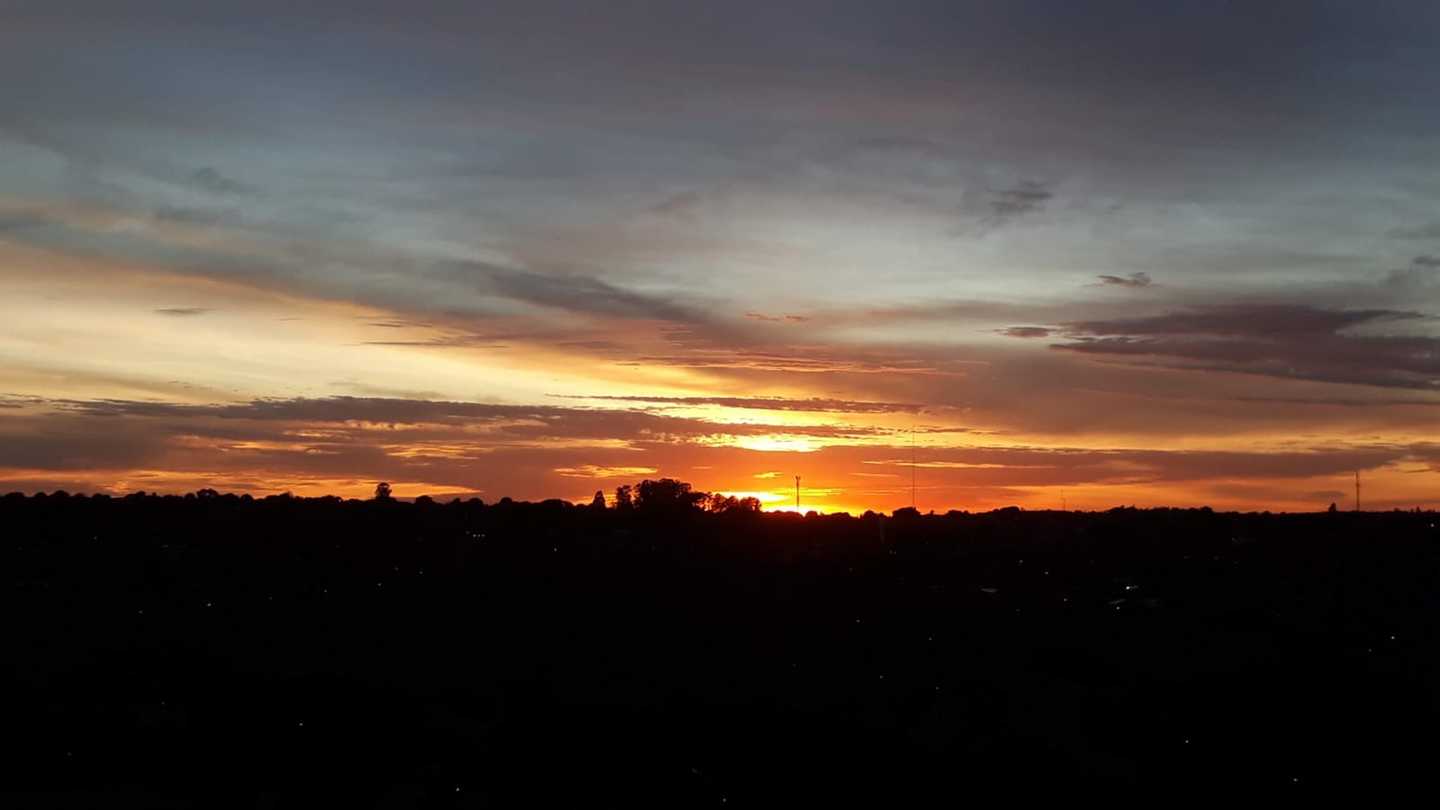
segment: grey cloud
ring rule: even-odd
[[[394,311],[423,313],[428,317],[452,316],[452,320],[472,320],[477,315],[515,314],[494,305],[500,299],[576,313],[623,318],[668,321],[712,334],[721,329],[700,309],[682,304],[667,296],[634,291],[589,274],[528,271],[480,262],[427,261],[413,257],[370,254],[353,246],[330,252],[301,240],[284,240],[273,255],[254,255],[166,240],[140,232],[97,228],[29,215],[16,219],[16,233],[28,243],[78,255],[117,256],[165,264],[171,270],[207,277],[242,278],[322,297],[360,301]],[[433,345],[473,345],[490,341],[466,334]],[[189,209],[179,209],[181,218],[204,222],[206,215],[188,216]],[[336,267],[345,267],[346,274],[336,275]]]
[[[1393,270],[1386,274],[1382,282],[1383,286],[1412,293],[1440,282],[1440,258],[1429,254],[1417,256],[1413,259],[1410,266],[1404,269]]]
[[[46,226],[52,224],[52,220],[42,214],[22,211],[0,214],[0,235],[6,232]]]
[[[1394,239],[1411,240],[1425,240],[1440,239],[1440,222],[1434,222],[1418,226],[1393,228],[1387,232],[1387,236]]]
[[[1068,334],[1079,335],[1177,336],[1181,335],[1241,337],[1318,336],[1332,334],[1351,327],[1387,321],[1417,320],[1426,317],[1416,312],[1379,309],[1349,310],[1330,310],[1298,305],[1231,305],[1179,311],[1157,316],[1123,319],[1072,322],[1064,325]]]
[[[213,167],[202,167],[189,174],[187,179],[189,184],[195,188],[212,194],[224,196],[231,195],[240,195],[254,193],[253,188],[232,178],[225,176]]]
[[[1006,485],[1029,486],[1089,483],[1147,483],[1229,479],[1304,478],[1348,473],[1358,469],[1372,469],[1405,460],[1420,458],[1426,452],[1424,446],[1388,445],[1336,449],[1314,448],[1274,452],[1129,450],[1018,447],[1014,448],[986,447],[927,451],[924,461],[927,478],[945,481],[994,479],[999,476]],[[872,455],[862,462],[879,467],[909,467],[908,456],[877,458]]]
[[[803,323],[812,320],[809,316],[794,314],[773,315],[751,311],[745,313],[745,317],[753,320],[776,323]]]
[[[900,135],[888,135],[862,138],[854,142],[853,149],[864,152],[874,151],[881,152],[899,152],[907,154],[919,154],[934,157],[944,157],[950,152],[942,145],[931,139]]]
[[[52,415],[28,419],[23,413],[5,417],[9,424],[0,424],[0,466],[24,470],[70,470],[81,471],[93,468],[142,467],[157,457],[161,440],[143,431],[115,431],[98,424],[94,420],[58,418]]]
[[[707,321],[702,315],[665,297],[641,293],[616,286],[593,276],[576,274],[559,275],[539,272],[530,272],[478,262],[465,262],[453,265],[447,274],[452,280],[472,285],[504,297],[539,306],[600,315],[698,323]]]
[[[209,308],[197,307],[167,307],[154,309],[154,313],[172,317],[191,317],[206,314],[214,310]]]
[[[1044,183],[1032,181],[1025,181],[1009,189],[993,190],[988,193],[988,205],[990,214],[982,223],[988,226],[994,227],[1043,210],[1046,202],[1054,196]]]
[[[1358,334],[1346,330],[1358,327],[1376,328],[1399,322],[1415,322],[1425,317],[1418,313],[1392,310],[1328,310],[1297,306],[1238,305],[1172,313],[1164,316],[1069,323],[1063,329],[1070,342],[1055,345],[1062,350],[1116,358],[1152,358],[1190,368],[1240,372],[1285,378],[1440,391],[1440,339],[1429,336]]]
[[[698,209],[703,198],[700,193],[691,191],[674,194],[646,210],[651,213],[691,222],[696,221]]]
[[[203,208],[172,206],[160,206],[154,210],[153,215],[158,221],[195,225],[240,224],[240,217],[236,211]]]
[[[1238,401],[1251,402],[1273,405],[1357,408],[1372,409],[1394,407],[1418,407],[1425,408],[1440,407],[1440,400],[1379,398],[1360,399],[1331,397],[1326,398],[1314,397],[1310,398],[1280,397],[1239,397]]]
[[[1031,326],[1015,326],[999,330],[999,334],[1010,337],[1021,338],[1042,338],[1051,336],[1056,331],[1052,328]]]
[[[1146,272],[1136,272],[1126,276],[1106,275],[1098,275],[1099,282],[1103,285],[1133,288],[1142,288],[1151,286],[1153,282],[1151,277]]]

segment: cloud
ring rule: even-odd
[[[1300,305],[1230,305],[1176,311],[1164,315],[1125,319],[1078,321],[1065,324],[1065,332],[1075,335],[1182,336],[1186,335],[1243,338],[1276,338],[1290,336],[1319,337],[1364,324],[1387,321],[1417,320],[1425,317],[1418,312],[1377,309],[1349,310],[1324,309]]]
[[[1056,330],[1047,327],[1025,326],[1015,326],[999,330],[998,333],[1005,336],[1017,338],[1042,338],[1051,336]]]
[[[703,199],[700,193],[691,191],[674,194],[647,209],[650,213],[686,222],[693,223],[698,220],[698,211]]]
[[[1440,222],[1434,222],[1418,226],[1410,227],[1397,227],[1387,231],[1387,236],[1394,239],[1411,240],[1423,240],[1440,239]]]
[[[743,433],[757,426],[720,424],[623,411],[551,409],[441,401],[332,398],[204,405],[117,401],[27,402],[0,422],[0,481],[40,482],[73,490],[173,490],[209,486],[233,490],[367,493],[378,479],[404,483],[409,491],[484,491],[487,497],[580,497],[594,491],[573,490],[575,480],[633,480],[667,470],[695,471],[700,489],[734,489],[737,480],[772,480],[795,474],[824,487],[845,479],[871,482],[870,489],[841,493],[849,506],[888,506],[909,499],[883,488],[897,476],[909,478],[910,448],[894,434],[880,444],[832,444],[785,457],[785,471],[766,468],[775,461],[737,444],[709,442],[717,431]],[[1318,478],[1415,462],[1433,466],[1440,455],[1435,445],[1399,443],[1241,451],[1153,450],[1026,446],[925,446],[916,465],[925,491],[951,502],[970,505],[996,488],[1183,485],[1185,492],[1200,492],[1194,483]]]
[[[247,185],[224,175],[214,168],[206,166],[195,170],[187,178],[189,184],[195,188],[212,194],[225,196],[234,195],[240,195],[254,193],[254,189]]]
[[[1425,316],[1415,312],[1379,309],[1333,310],[1291,305],[1236,305],[1179,311],[1160,316],[1066,323],[1062,329],[1071,342],[1056,344],[1058,349],[1100,356],[1162,359],[1183,367],[1240,372],[1285,378],[1440,391],[1440,339],[1427,336],[1374,334],[1372,330],[1397,323],[1421,321]],[[1361,335],[1349,330],[1361,327],[1371,330]]]
[[[1134,288],[1142,288],[1151,286],[1153,282],[1150,276],[1144,272],[1135,272],[1127,276],[1097,275],[1101,285]]]
[[[683,354],[648,354],[627,362],[642,366],[662,365],[698,369],[817,374],[828,373],[950,375],[963,373],[964,361],[946,357],[918,357],[912,352],[854,347],[807,347],[778,347],[774,349],[719,349],[697,348]]]
[[[990,207],[994,218],[1003,222],[1042,210],[1046,202],[1054,196],[1044,183],[1025,181],[1012,188],[990,192]]]
[[[14,231],[45,226],[53,223],[52,219],[40,213],[22,210],[12,210],[8,211],[0,211],[0,234],[10,231]]]
[[[525,303],[568,311],[607,316],[661,320],[684,323],[703,323],[709,320],[698,312],[676,303],[666,297],[647,294],[625,289],[590,275],[532,272],[478,262],[461,262],[452,266],[446,274],[452,280],[474,285],[484,290]]]
[[[599,479],[634,478],[658,473],[658,469],[654,467],[638,466],[605,466],[589,464],[572,467],[562,467],[554,468],[554,472],[562,476],[570,478],[592,478]]]
[[[622,396],[606,395],[589,396],[577,395],[564,398],[612,401],[638,402],[682,406],[704,406],[709,405],[733,408],[812,412],[861,413],[915,413],[924,409],[922,405],[910,403],[863,401],[823,398],[800,399],[777,397],[681,397],[632,395]]]
[[[786,323],[803,323],[812,320],[809,316],[788,313],[781,315],[770,315],[753,311],[745,312],[745,317],[754,320],[767,322]]]
[[[200,307],[167,307],[154,309],[154,313],[172,317],[192,317],[202,315],[213,311],[212,309]]]
[[[1246,452],[1228,451],[990,447],[927,449],[925,458],[915,464],[933,480],[986,480],[1011,486],[1029,486],[1092,483],[1147,483],[1237,479],[1309,478],[1373,469],[1401,461],[1422,458],[1426,447],[1405,445],[1368,446]],[[909,457],[861,459],[860,464],[909,469]]]
[[[1428,47],[1436,10],[1332,3],[1305,10],[1182,3],[1158,16],[1121,3],[1101,14],[1074,3],[854,5],[841,15],[822,2],[718,4],[701,19],[679,7],[619,3],[598,26],[589,14],[552,14],[531,3],[426,2],[424,14],[369,1],[346,13],[363,41],[335,37],[336,2],[232,4],[87,1],[84,15],[26,2],[0,67],[34,85],[0,108],[0,187],[24,210],[109,209],[60,220],[0,213],[7,252],[66,256],[97,267],[95,288],[135,293],[125,310],[143,314],[176,302],[224,307],[225,320],[275,326],[262,308],[184,292],[144,295],[130,272],[198,275],[434,323],[434,328],[333,330],[311,309],[304,337],[224,369],[129,342],[120,381],[78,382],[66,370],[100,362],[55,344],[42,322],[24,326],[25,365],[52,380],[14,389],[84,396],[158,389],[159,378],[220,379],[244,399],[311,390],[318,380],[284,369],[329,363],[328,339],[387,343],[368,390],[542,398],[549,391],[817,394],[849,400],[903,400],[974,408],[975,424],[1023,435],[1114,437],[1237,436],[1304,425],[1307,435],[1370,435],[1375,419],[1395,419],[1374,435],[1428,434],[1424,414],[1329,413],[1235,401],[1237,391],[1316,398],[1325,379],[1419,386],[1432,379],[1427,322],[1374,320],[1262,335],[1214,323],[1174,335],[1134,321],[1154,299],[1184,310],[1243,292],[1310,304],[1337,299],[1330,280],[1365,274],[1369,239],[1393,226],[1396,239],[1440,239],[1435,187],[1415,175],[1440,112],[1425,102],[1440,50]],[[487,432],[465,452],[492,452],[505,441],[582,441],[690,434],[696,423],[625,412],[437,410],[428,453],[443,433]],[[1371,283],[1347,307],[1430,308],[1438,268],[1413,261],[1389,290]],[[261,408],[218,415],[186,411],[154,419],[252,430]],[[967,245],[945,238],[960,220],[1027,226]],[[306,408],[378,418],[435,406],[331,404]],[[75,38],[76,21],[97,32],[83,60],[54,60]],[[1335,177],[1350,193],[1316,204],[1313,177]],[[1115,273],[1114,295],[1085,294],[1067,279],[1098,284],[1095,273]],[[1037,352],[1000,336],[1076,345],[1075,351]],[[815,315],[815,328],[781,329],[786,309]],[[1166,280],[1148,290],[1133,289],[1135,266]],[[1104,324],[1113,331],[1058,336],[1068,323]],[[1408,260],[1440,244],[1392,241]],[[624,463],[582,454],[554,465]],[[996,296],[1011,304],[953,301],[955,295]],[[1271,375],[1269,380],[1202,371],[1209,368]]]
[[[1380,398],[1366,398],[1312,397],[1308,398],[1258,397],[1239,397],[1237,401],[1260,403],[1272,405],[1329,407],[1370,409],[1390,407],[1416,407],[1427,408],[1440,407],[1440,400]]]
[[[1009,188],[997,189],[970,186],[960,196],[959,210],[962,214],[974,218],[960,228],[958,232],[963,235],[984,236],[998,229],[1044,210],[1047,202],[1055,196],[1045,182],[1023,181]]]
[[[1389,271],[1383,282],[1384,286],[1401,289],[1413,292],[1417,288],[1424,288],[1440,281],[1440,257],[1427,254],[1414,257],[1408,268]]]
[[[188,225],[209,226],[223,224],[238,224],[242,221],[238,213],[231,210],[163,205],[153,210],[153,217],[160,222],[175,223]]]
[[[116,418],[127,417],[181,421],[199,419],[217,420],[216,425],[231,422],[318,422],[345,423],[347,429],[402,430],[417,426],[434,431],[436,437],[452,436],[457,429],[472,437],[482,433],[489,442],[533,442],[556,439],[600,440],[620,444],[634,442],[710,441],[723,436],[759,437],[789,435],[842,440],[886,435],[884,429],[857,425],[736,423],[671,416],[643,411],[367,397],[338,396],[321,398],[263,399],[239,403],[202,405],[111,399],[49,401],[59,411],[75,415]]]

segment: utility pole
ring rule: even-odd
[[[915,445],[914,426],[912,425],[910,433],[911,455],[912,483],[912,509],[917,508],[916,489],[916,466]]]
[[[801,476],[797,475],[795,476],[796,496],[796,511],[798,515],[801,509],[800,488]]]

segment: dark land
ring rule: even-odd
[[[10,496],[0,500],[9,656],[2,717],[11,743],[3,789],[8,807],[285,807],[951,805],[999,791],[1014,798],[1049,791],[1077,797],[1104,787],[1119,801],[1255,788],[1302,792],[1359,788],[1380,796],[1431,783],[1440,691],[1440,514],[1416,512],[1285,515],[1146,510],[830,517],[666,509],[599,510],[562,504],[245,499],[206,492],[183,497]]]

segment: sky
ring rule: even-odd
[[[1289,510],[1352,508],[1357,471],[1366,508],[1440,507],[1440,132],[1440,6],[1426,2],[754,2],[246,2],[0,0],[0,490],[281,492],[367,496],[382,479],[400,496],[582,499],[645,478],[669,477],[791,508],[830,511],[1156,506]]]

